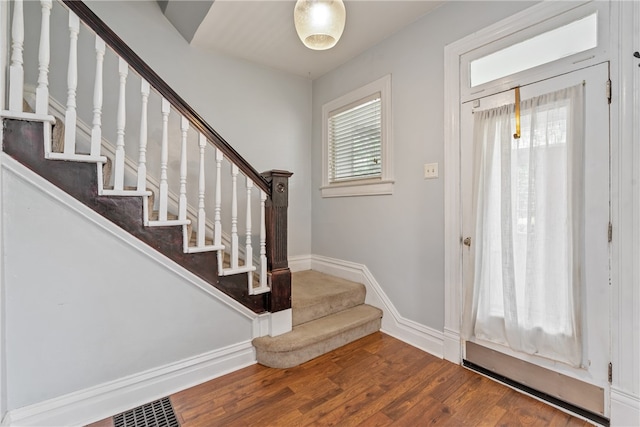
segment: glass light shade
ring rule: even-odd
[[[342,34],[344,29],[346,17],[346,12],[344,4],[342,0],[297,0],[294,10],[294,19],[295,27],[299,37],[305,46],[314,50],[325,50],[335,46]]]

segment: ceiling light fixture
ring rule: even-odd
[[[336,45],[342,34],[344,29],[346,18],[346,12],[344,4],[342,0],[297,0],[294,10],[294,21],[296,30],[299,37],[305,46],[314,50],[324,50],[329,49]]]

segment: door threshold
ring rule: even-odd
[[[524,392],[525,393],[534,396],[551,404],[565,409],[584,418],[595,422],[605,427],[610,427],[610,420],[601,415],[597,414],[553,396],[530,387],[512,379],[492,371],[467,360],[463,359],[463,366],[469,369],[491,378],[497,381]]]

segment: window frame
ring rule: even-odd
[[[511,89],[518,83],[522,85],[546,79],[556,74],[556,70],[562,68],[568,71],[588,67],[600,63],[609,53],[608,39],[610,31],[609,14],[610,2],[585,1],[577,4],[562,2],[552,2],[547,5],[549,12],[542,19],[523,28],[508,27],[508,30],[501,30],[501,35],[487,43],[479,45],[468,50],[460,55],[460,102],[465,102]],[[595,13],[597,14],[597,45],[593,48],[548,62],[502,77],[471,87],[470,66],[471,62],[564,26],[586,17]]]
[[[321,191],[323,197],[339,197],[393,194],[392,144],[391,95],[391,76],[390,74],[365,85],[323,105],[322,110],[322,131],[323,153],[322,167],[323,171]],[[375,95],[376,93],[380,93],[381,113],[381,143],[380,152],[381,172],[379,177],[344,179],[337,182],[330,182],[329,165],[329,117],[334,111],[339,110]]]

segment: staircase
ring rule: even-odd
[[[293,328],[291,332],[275,337],[262,337],[253,339],[253,344],[256,348],[258,363],[275,368],[288,368],[296,366],[379,330],[381,325],[382,311],[364,303],[366,291],[364,285],[310,270],[292,274],[292,308]]]
[[[129,233],[257,314],[270,313],[269,336],[253,339],[259,363],[278,368],[295,366],[380,329],[382,311],[365,304],[365,286],[312,271],[296,273],[292,285],[287,256],[287,217],[289,172],[277,170],[259,173],[218,134],[110,29],[80,1],[43,1],[26,5],[41,7],[41,32],[38,56],[38,78],[33,103],[25,102],[24,37],[23,0],[14,0],[11,34],[11,62],[7,78],[9,85],[7,110],[2,110],[2,151],[63,190]],[[95,76],[82,76],[94,82],[92,108],[77,108],[78,57],[88,57],[95,62]],[[57,39],[68,49],[67,79],[63,82],[49,81],[50,43]],[[118,88],[106,87],[102,67],[107,46],[118,56]],[[116,112],[116,141],[106,141],[102,136],[102,112],[108,108]],[[88,26],[95,41],[95,49],[87,52],[77,50],[81,24]],[[49,23],[52,7],[62,8],[69,18],[69,27],[51,28]],[[138,111],[127,109],[127,81],[140,87]],[[49,95],[49,87],[64,87],[68,98],[65,106]],[[118,93],[117,105],[103,106],[103,94],[107,89]],[[148,101],[150,94],[162,100],[160,111],[149,111]],[[155,148],[146,141],[153,132],[162,136]],[[2,28],[0,43],[9,37],[8,29]],[[133,117],[137,127],[132,131],[125,127]],[[129,133],[137,136],[136,145],[124,137]],[[198,170],[188,170],[188,157]],[[181,123],[171,130],[170,123]],[[58,32],[58,37],[51,37],[50,32]],[[86,141],[78,137],[84,131]],[[27,28],[38,28],[32,22]]]
[[[3,151],[147,244],[256,313],[288,311],[290,307],[290,274],[286,259],[288,187],[289,172],[277,170],[259,173],[242,157],[100,19],[83,2],[43,0],[37,3],[12,0],[11,5],[11,27],[1,29],[0,43],[11,46],[7,73],[2,80],[8,82],[7,99],[2,99]],[[25,29],[41,27],[38,49],[27,43]],[[104,69],[105,55],[116,54],[118,67],[109,74]],[[68,16],[68,25],[52,25],[52,12]],[[93,62],[95,73],[88,73],[77,64]],[[79,80],[93,83],[93,91],[81,90]],[[105,140],[106,129],[116,130],[113,140]],[[117,99],[106,103],[106,92],[117,94]],[[135,97],[126,88],[133,85],[140,88]],[[37,65],[37,81],[33,80],[34,61]],[[91,43],[78,43],[87,36]],[[66,74],[53,72],[66,69]]]

